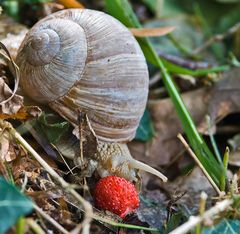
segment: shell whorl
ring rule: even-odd
[[[45,20],[39,21],[29,32],[26,36],[19,50],[17,58],[17,63],[21,69],[21,73],[24,78],[21,78],[20,83],[25,92],[34,100],[43,103],[48,103],[55,100],[60,97],[65,95],[74,84],[80,77],[84,69],[85,63],[87,56],[87,44],[84,31],[80,25],[68,19],[63,19],[52,17],[50,17]]]
[[[34,66],[40,66],[45,65],[51,62],[51,61],[58,53],[60,49],[60,39],[58,35],[54,30],[48,29],[44,29],[37,34],[33,35],[29,38],[29,46],[27,50],[26,51],[26,59],[28,63]]]
[[[144,111],[147,99],[148,91],[148,70],[144,56],[137,42],[128,29],[124,27],[121,23],[112,17],[104,13],[92,10],[80,9],[68,9],[53,14],[45,18],[35,25],[29,32],[20,48],[17,60],[21,73],[20,84],[28,95],[37,101],[48,103],[50,107],[72,123],[74,126],[78,126],[78,109],[86,113],[97,136],[100,140],[122,142],[130,140],[134,137],[141,117]],[[30,63],[26,63],[26,51],[28,47],[35,47],[34,43],[29,43],[31,36],[36,32],[50,29],[57,33],[60,41],[60,46],[59,51],[55,55],[51,54],[52,58],[49,63],[43,64],[45,60],[40,61],[43,65],[35,66]],[[73,40],[76,43],[74,47],[71,46]]]

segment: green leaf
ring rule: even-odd
[[[35,123],[34,127],[39,131],[44,134],[51,143],[55,143],[59,141],[59,140],[63,135],[63,134],[67,132],[69,128],[69,123],[66,121],[53,114],[47,114],[43,113],[38,119]]]
[[[240,220],[234,220],[222,219],[220,223],[212,227],[206,227],[202,229],[202,234],[239,234],[240,226]]]
[[[13,225],[16,223],[19,217],[29,214],[32,210],[33,208],[33,204],[31,200],[25,196],[13,185],[9,183],[2,177],[0,177],[0,233],[4,233],[6,231]]]
[[[151,139],[154,135],[154,129],[150,114],[148,110],[146,109],[143,116],[142,117],[138,128],[136,134],[135,139],[138,140],[143,141],[147,141]]]
[[[157,66],[161,70],[163,81],[168,92],[171,98],[182,124],[184,131],[186,134],[191,146],[204,167],[215,182],[219,187],[220,183],[220,178],[223,171],[223,166],[219,164],[215,158],[200,134],[199,134],[195,125],[183,102],[175,84],[169,74],[167,69],[164,65],[162,61],[158,56],[148,38],[143,38],[138,41],[142,49],[147,60],[151,63]],[[109,13],[118,19],[128,27],[141,27],[141,25],[133,11],[131,6],[127,0],[106,0],[106,6]]]

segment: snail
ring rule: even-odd
[[[98,171],[101,176],[112,175],[117,175],[133,181],[137,179],[137,169],[148,171],[165,180],[167,179],[160,172],[143,163],[132,158],[126,143],[133,139],[146,105],[148,93],[148,68],[143,54],[137,42],[128,29],[113,17],[99,11],[84,9],[67,9],[52,14],[44,18],[34,25],[27,34],[19,49],[16,61],[20,70],[20,84],[24,92],[34,100],[40,103],[47,104],[75,127],[78,128],[78,113],[79,109],[87,115],[97,138],[97,154],[93,157],[98,163]]]

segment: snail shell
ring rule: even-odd
[[[77,126],[79,109],[87,114],[98,139],[110,142],[125,142],[131,140],[134,136],[140,120],[145,108],[148,92],[148,70],[144,56],[137,42],[128,29],[118,21],[112,17],[104,13],[92,10],[82,9],[68,9],[52,14],[41,20],[28,32],[19,50],[17,61],[21,73],[20,84],[26,94],[36,101],[42,103],[48,103],[48,105],[75,126]]]

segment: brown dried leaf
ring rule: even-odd
[[[166,26],[168,27],[151,28],[131,28],[129,29],[135,37],[158,37],[166,35],[172,32],[176,28],[173,26]]]
[[[30,107],[23,106],[16,112],[18,113],[8,114],[1,114],[0,112],[0,119],[11,119],[26,120],[31,118],[38,117],[40,116],[42,112],[40,108],[36,106],[28,106]]]
[[[169,164],[173,158],[177,157],[182,150],[184,148],[177,138],[177,134],[183,132],[179,119],[177,115],[174,107],[170,98],[167,98],[162,100],[149,100],[148,104],[148,108],[151,114],[156,132],[156,135],[151,142],[146,143],[140,142],[131,142],[128,144],[131,152],[135,158],[139,159],[147,163],[152,166],[156,166],[165,165]],[[209,90],[205,88],[182,94],[182,97],[196,124],[200,123],[204,118],[206,114],[210,96],[209,95]]]
[[[81,3],[76,0],[58,0],[59,4],[60,3],[67,8],[84,8],[84,7]]]
[[[235,68],[228,72],[224,73],[222,79],[211,88],[203,88],[182,94],[182,97],[190,113],[200,132],[207,134],[208,126],[205,116],[210,115],[213,127],[216,122],[230,114],[240,112],[240,68]],[[152,166],[161,165],[165,165],[172,161],[173,157],[174,159],[182,149],[182,147],[178,140],[176,140],[176,135],[182,132],[181,124],[177,115],[174,107],[170,99],[169,98],[161,100],[149,100],[148,107],[153,120],[156,132],[156,136],[152,142],[146,144],[141,142],[129,144],[133,156],[146,162]]]
[[[239,103],[240,97],[240,68],[235,68],[223,74],[223,77],[221,81],[217,82],[211,92],[211,97],[208,111],[213,121],[221,119],[230,114],[240,112],[240,101]]]
[[[40,108],[35,106],[31,106],[27,107],[23,106],[23,97],[19,95],[15,94],[9,101],[2,104],[1,103],[10,97],[13,93],[12,91],[5,82],[3,78],[0,77],[0,119],[14,119],[25,120],[30,118],[37,117],[41,115],[41,111]]]
[[[19,80],[19,70],[17,66],[13,60],[6,46],[1,42],[0,43],[0,47],[4,52],[3,54],[1,50],[0,53],[6,61],[9,66],[9,69],[12,71],[14,79],[14,87],[13,92],[8,86],[3,78],[4,77],[0,77],[0,118],[3,119],[13,118],[14,119],[26,119],[30,117],[28,116],[34,116],[32,117],[38,116],[41,114],[41,110],[39,108],[35,107],[24,107],[23,104],[23,97],[19,95],[15,94],[18,88]]]
[[[13,161],[16,157],[16,153],[14,149],[13,143],[11,141],[10,143],[9,135],[7,131],[3,131],[2,133],[1,131],[0,144],[0,160],[3,162],[9,162]]]
[[[6,103],[2,104],[0,104],[0,112],[1,114],[5,114],[9,115],[17,113],[23,105],[23,97],[22,97],[18,95],[14,95],[14,96],[11,100]],[[0,78],[0,103],[4,102],[7,99],[13,94],[12,91],[1,77]]]
[[[140,206],[136,212],[136,214],[138,218],[141,222],[146,223],[152,228],[158,228],[162,226],[166,220],[167,217],[166,200],[168,200],[165,194],[158,189],[159,190],[150,190],[145,192],[145,193],[141,196],[145,198],[141,200]]]
[[[168,190],[173,192],[170,193],[174,195],[174,191],[185,192],[187,193],[180,199],[181,204],[186,204],[188,208],[192,212],[190,213],[195,214],[198,212],[198,208],[200,199],[200,196],[202,191],[206,192],[209,196],[210,198],[216,196],[216,193],[207,179],[199,167],[195,167],[192,172],[187,175],[183,177],[183,176],[180,177],[174,181],[166,185]],[[211,199],[208,199],[208,207],[211,203]]]

